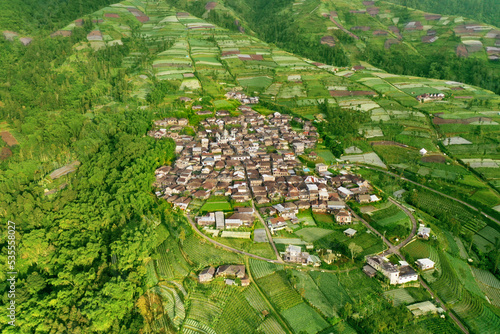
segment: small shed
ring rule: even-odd
[[[425,155],[429,152],[424,148],[422,148],[419,152],[423,157]]]
[[[349,228],[343,231],[343,233],[347,236],[352,238],[357,232],[357,231],[351,228]]]

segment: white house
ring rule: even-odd
[[[424,148],[422,148],[419,152],[423,157],[425,155],[429,152]]]

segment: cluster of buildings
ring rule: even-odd
[[[412,267],[408,263],[404,261],[400,261],[400,265],[396,265],[390,262],[385,258],[377,255],[367,257],[367,265],[363,266],[363,270],[368,276],[372,277],[375,276],[376,272],[379,271],[388,278],[391,285],[402,284],[418,280],[418,275]]]
[[[225,94],[225,96],[226,98],[231,99],[235,99],[237,100],[243,104],[258,104],[259,102],[259,97],[250,97],[245,94],[241,92],[239,92],[231,91]]]
[[[378,271],[388,278],[391,285],[404,284],[409,282],[418,281],[418,274],[406,261],[399,261],[399,265],[389,262],[387,258],[377,255],[367,257],[367,265],[363,266],[363,271],[370,277],[374,277],[377,271]],[[429,270],[434,268],[435,263],[427,257],[423,259],[418,259],[415,263],[420,270]]]
[[[284,261],[294,263],[305,265],[311,265],[319,267],[321,265],[321,261],[319,257],[314,255],[311,255],[307,252],[302,252],[301,246],[290,245],[286,248],[285,252],[281,252],[281,256]]]
[[[206,283],[211,281],[217,277],[221,277],[225,278],[225,283],[228,285],[235,285],[235,279],[237,278],[241,280],[241,286],[247,286],[251,283],[246,273],[246,269],[244,265],[222,265],[217,268],[211,267],[211,266],[204,269],[199,273],[198,277],[199,283]]]

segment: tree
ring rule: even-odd
[[[353,242],[351,242],[348,247],[351,253],[352,262],[353,261],[355,256],[363,251],[362,247]]]

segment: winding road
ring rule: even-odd
[[[231,247],[216,241],[212,239],[199,230],[195,222],[191,218],[190,216],[186,214],[188,221],[196,233],[201,237],[211,243],[228,251],[239,254],[248,256],[249,257],[277,264],[284,264],[283,260],[280,257],[279,260],[274,260],[263,257],[250,253]],[[347,272],[360,268],[356,267],[340,270],[331,270],[308,266],[306,267],[300,264],[288,263],[287,261],[286,265],[291,266],[297,267],[301,270],[306,269],[310,271],[314,271],[327,272],[336,274],[341,273]]]
[[[369,229],[380,237],[389,248],[380,255],[385,256],[392,254],[397,254],[402,260],[407,261],[403,254],[401,254],[400,249],[409,243],[414,237],[416,233],[417,229],[417,222],[415,218],[411,212],[405,207],[396,201],[392,198],[389,198],[389,201],[399,207],[410,219],[412,223],[412,230],[409,236],[402,242],[396,246],[392,244],[392,243],[376,230],[367,222],[351,210],[352,214],[362,222]],[[441,306],[443,310],[447,311],[450,317],[464,333],[469,334],[469,332],[465,326],[461,322],[446,306],[441,300],[423,280],[419,274],[419,281],[421,284]]]

